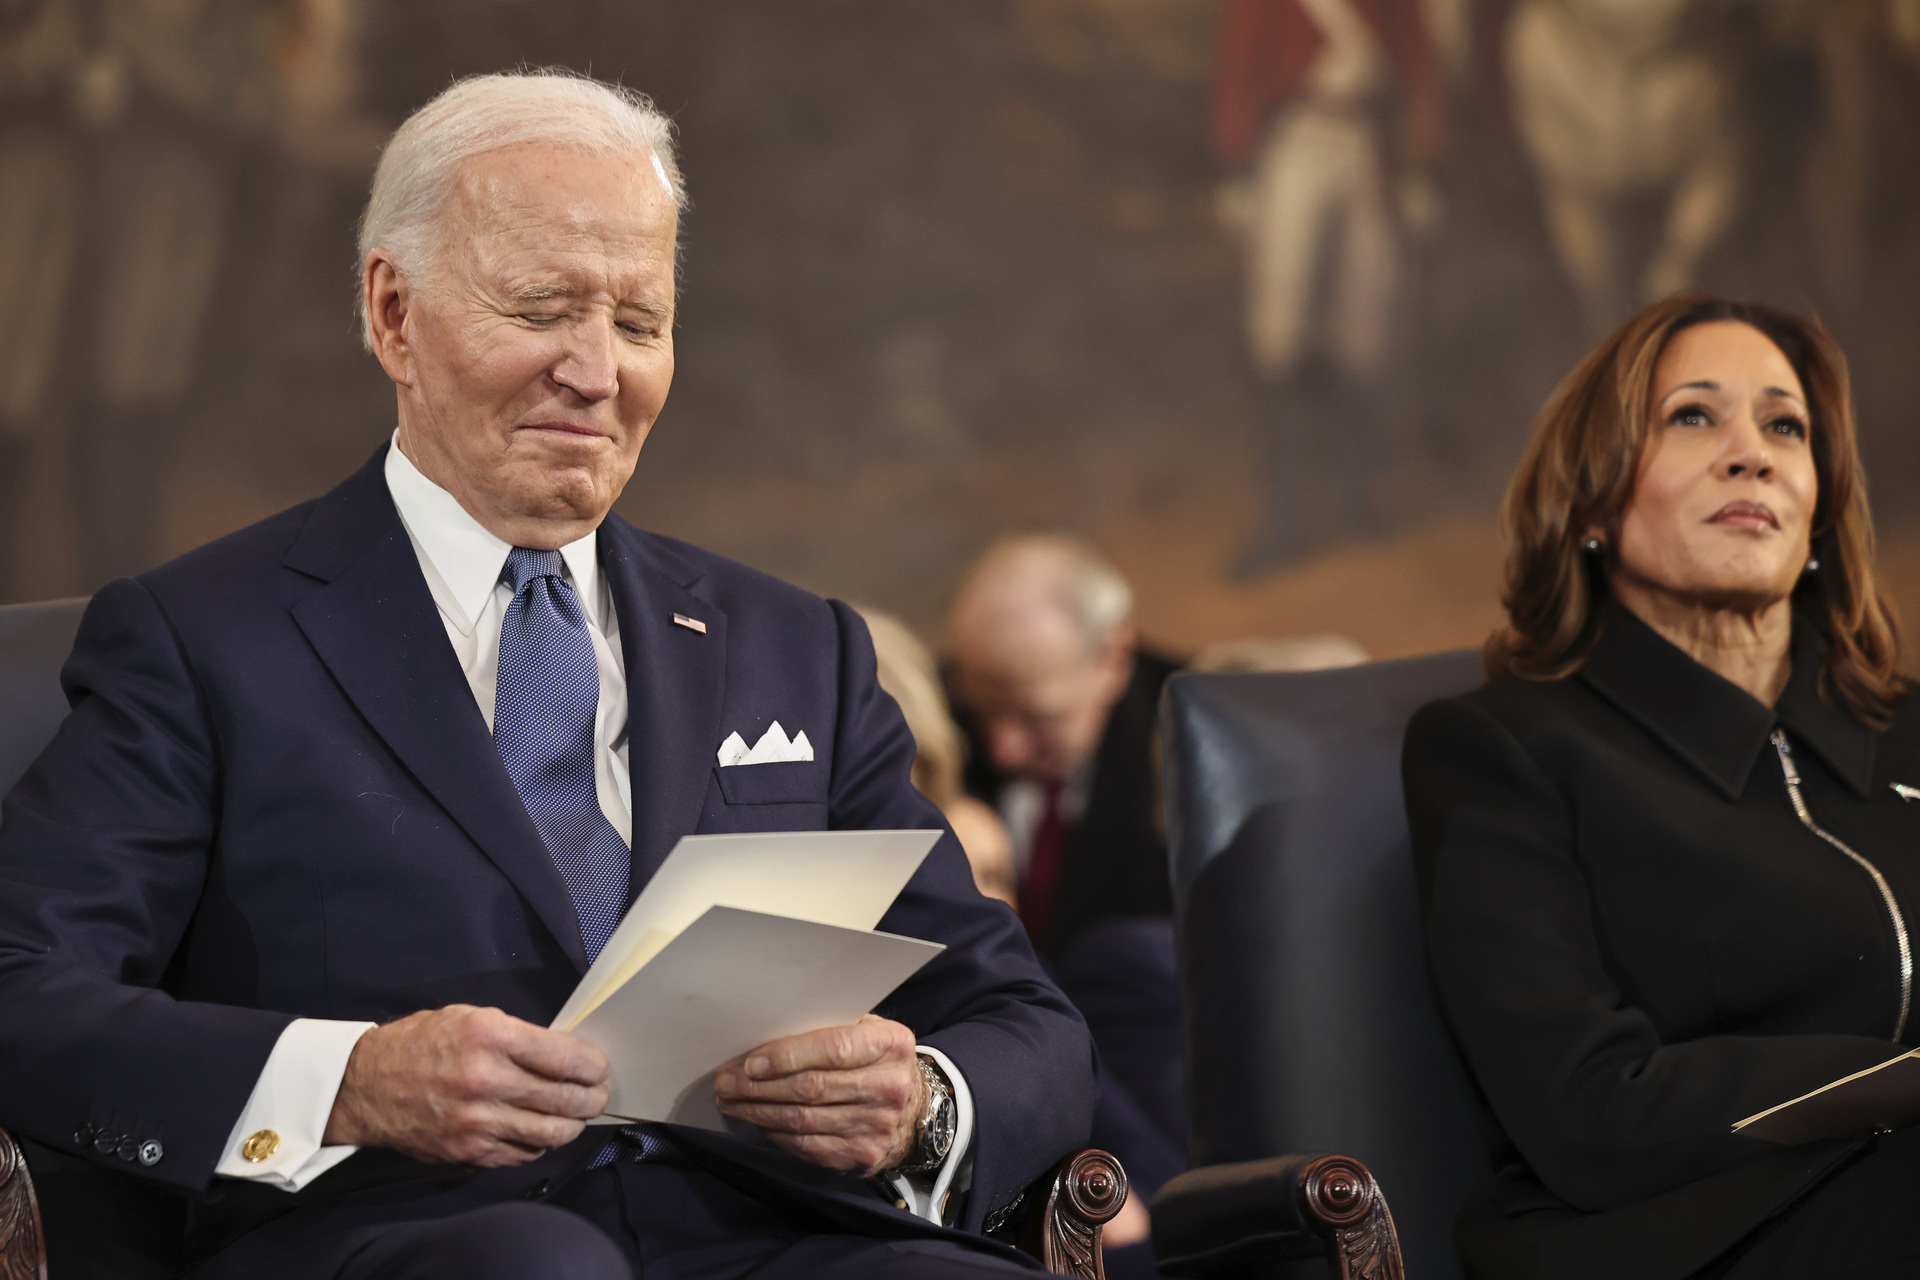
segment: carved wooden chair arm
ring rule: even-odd
[[[47,1280],[44,1235],[38,1204],[30,1174],[19,1146],[4,1129],[0,1129],[0,1280]]]
[[[1091,1280],[1105,1280],[1101,1251],[1101,1228],[1119,1212],[1128,1194],[1127,1179],[1118,1161],[1104,1151],[1088,1149],[1065,1159],[1033,1189],[1034,1208],[1028,1215],[1018,1244],[1051,1272]],[[5,1130],[0,1128],[0,1280],[47,1280],[43,1227],[33,1184],[20,1148]]]
[[[1151,1215],[1153,1250],[1161,1273],[1186,1278],[1237,1274],[1266,1263],[1325,1256],[1332,1280],[1404,1280],[1404,1270],[1393,1220],[1377,1181],[1359,1161],[1341,1155],[1308,1154],[1200,1168],[1174,1178],[1154,1198]]]
[[[1128,1196],[1128,1179],[1118,1160],[1103,1150],[1086,1149],[1065,1158],[1026,1194],[1032,1205],[1019,1232],[1018,1248],[1041,1262],[1048,1272],[1091,1280],[1104,1280],[1101,1237],[1103,1226],[1119,1213]]]

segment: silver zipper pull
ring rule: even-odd
[[[1770,734],[1770,741],[1775,748],[1781,763],[1784,778],[1789,786],[1797,786],[1801,780],[1792,758],[1791,748],[1783,731],[1777,728]]]

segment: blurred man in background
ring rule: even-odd
[[[1156,714],[1160,690],[1178,664],[1141,646],[1133,619],[1133,592],[1118,570],[1082,541],[1057,534],[1008,537],[990,546],[966,575],[949,615],[949,671],[962,721],[976,737],[967,768],[970,789],[997,808],[1010,830],[1019,877],[1018,905],[1036,946],[1092,1030],[1102,1063],[1093,1140],[1122,1159],[1140,1205],[1185,1166],[1186,1127],[1180,1005],[1166,845],[1158,814]],[[1108,1275],[1152,1274],[1144,1239],[1148,1223],[1144,1213],[1108,1225]]]
[[[1134,623],[1132,590],[1114,567],[1084,543],[1059,535],[1027,535],[995,542],[968,572],[951,609],[948,636],[951,678],[962,721],[978,739],[968,765],[968,787],[999,810],[1012,836],[1022,915],[1038,949],[1058,962],[1088,925],[1115,917],[1169,917],[1171,905],[1164,836],[1157,820],[1153,757],[1159,690],[1178,664],[1140,646]]]

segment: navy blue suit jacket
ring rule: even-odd
[[[544,1026],[585,971],[570,895],[504,771],[383,481],[384,450],[333,492],[98,593],[62,677],[73,709],[50,747],[6,800],[0,828],[0,1122],[44,1145],[180,1191],[214,1227],[198,1254],[267,1217],[411,1177],[440,1187],[476,1178],[508,1195],[533,1178],[578,1169],[596,1136],[545,1157],[539,1169],[480,1175],[423,1167],[389,1153],[364,1151],[296,1196],[213,1178],[224,1145],[280,1032],[295,1016],[383,1021],[458,1001],[495,1007]],[[598,543],[617,613],[628,681],[635,888],[687,832],[943,827],[942,816],[909,785],[913,745],[896,705],[877,688],[871,640],[855,614],[750,569],[608,517]],[[1088,1134],[1093,1094],[1090,1041],[1081,1020],[1040,969],[1013,914],[975,891],[962,851],[947,833],[879,926],[948,947],[879,1009],[955,1060],[976,1098],[975,1170],[963,1224],[975,1231]],[[892,1211],[860,1184],[728,1139],[689,1134],[697,1157],[836,1212]],[[715,750],[731,730],[753,742],[775,720],[814,743],[814,761],[718,769]],[[149,1166],[123,1157],[151,1139],[164,1154]],[[112,1154],[78,1142],[90,1132],[118,1135]],[[705,635],[672,623],[675,612],[706,622]]]

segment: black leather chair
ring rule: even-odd
[[[1475,688],[1482,680],[1478,652],[1462,651],[1323,672],[1243,675],[1182,674],[1172,678],[1161,704],[1169,832],[1186,1014],[1193,1170],[1164,1187],[1153,1206],[1155,1252],[1163,1272],[1174,1275],[1309,1274],[1395,1277],[1394,1235],[1414,1280],[1450,1280],[1461,1275],[1451,1223],[1468,1189],[1488,1173],[1479,1107],[1429,992],[1398,761],[1406,721],[1421,704]]]
[[[27,1142],[35,1172],[13,1137],[0,1128],[0,1280],[48,1280],[48,1235],[51,1230],[57,1280],[155,1280],[173,1272],[161,1259],[179,1231],[179,1201],[149,1187],[109,1175],[82,1160]],[[51,740],[68,709],[57,680],[87,603],[85,598],[0,607],[0,797],[4,796]],[[1101,1229],[1123,1206],[1129,1190],[1123,1169],[1108,1153],[1090,1149],[1070,1155],[1031,1188],[1001,1233],[1005,1240],[1038,1258],[1050,1272],[1093,1280],[1103,1277]],[[53,1202],[44,1220],[36,1188],[36,1177]],[[114,1234],[87,1229],[101,1220],[115,1224]],[[85,1201],[88,1212],[69,1216],[61,1210]]]

